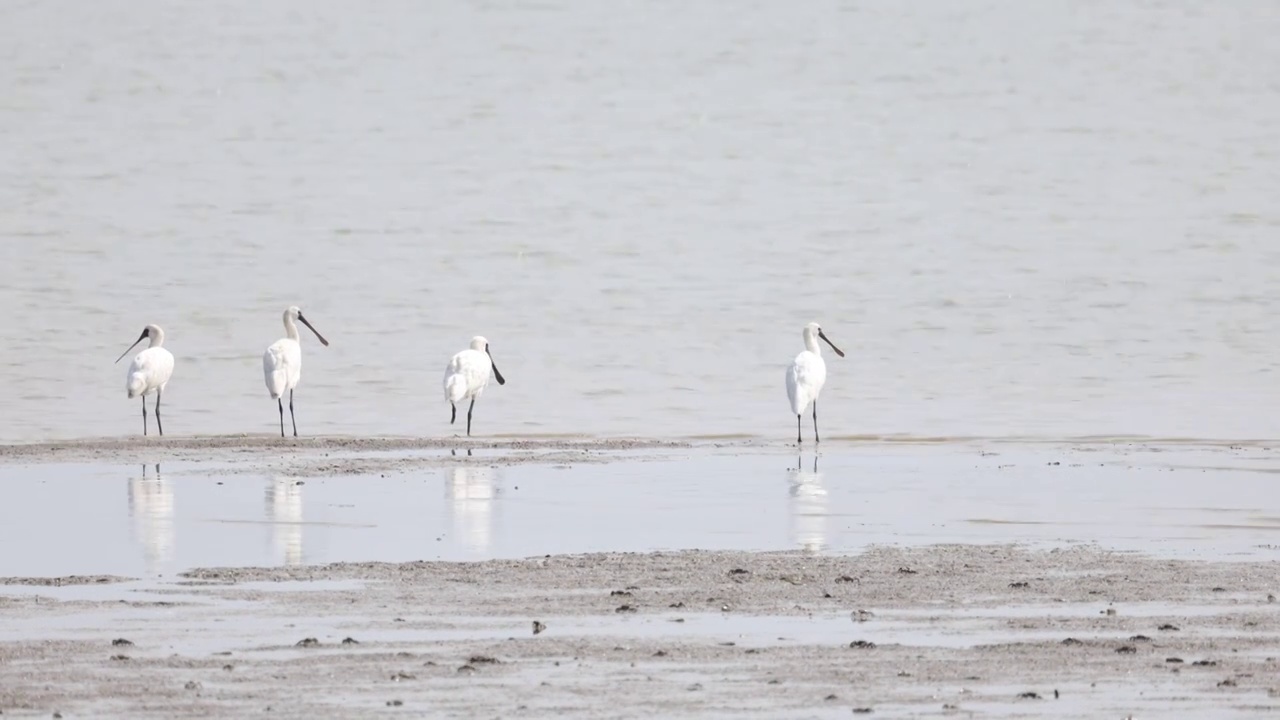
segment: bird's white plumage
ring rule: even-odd
[[[294,305],[284,311],[283,322],[287,336],[278,340],[269,346],[263,356],[264,381],[272,399],[279,399],[288,391],[295,389],[300,379],[302,357],[299,332],[295,321],[301,314],[301,310]]]
[[[280,399],[287,391],[295,389],[300,379],[302,357],[300,344],[296,338],[282,338],[268,347],[263,357],[264,378],[268,391],[273,399]],[[297,334],[295,327],[293,335]]]
[[[164,340],[164,333],[158,326],[148,325],[146,331],[150,341],[149,346],[134,357],[128,369],[126,387],[129,398],[148,395],[158,391],[162,393],[170,379],[174,368],[174,357],[168,350],[162,347]]]
[[[818,342],[818,324],[810,323],[804,328],[804,340],[806,349],[797,355],[791,365],[786,371],[786,386],[787,394],[793,414],[800,415],[810,403],[818,399],[826,378],[826,368]]]
[[[465,400],[472,400],[480,397],[488,383],[493,371],[493,363],[491,357],[485,350],[488,344],[485,338],[477,336],[473,339],[469,348],[454,355],[445,370],[443,385],[446,402],[456,404]]]

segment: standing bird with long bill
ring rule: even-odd
[[[128,369],[126,387],[129,398],[141,397],[145,437],[147,434],[146,394],[156,393],[155,416],[160,436],[163,436],[160,411],[161,395],[171,377],[174,367],[174,357],[168,350],[162,347],[165,337],[163,330],[157,325],[149,324],[144,329],[139,337],[115,362],[117,363],[145,339],[150,339],[149,346],[135,356]]]
[[[325,347],[330,343],[311,325],[297,306],[291,306],[282,315],[287,336],[277,341],[268,347],[263,357],[263,365],[265,384],[272,398],[277,400],[280,417],[281,436],[285,437],[282,396],[288,391],[293,435],[297,437],[296,419],[294,415],[293,392],[299,382],[302,358],[299,332],[295,321],[299,321],[312,331]]]
[[[798,354],[786,372],[786,389],[792,412],[797,416],[797,444],[802,444],[801,429],[801,417],[809,402],[813,403],[814,442],[819,443],[816,406],[818,398],[826,379],[826,368],[818,341],[820,339],[826,342],[838,356],[844,357],[844,353],[829,340],[817,322],[810,322],[803,328],[803,337],[806,349]]]
[[[460,352],[453,356],[445,371],[443,386],[446,401],[451,404],[451,425],[456,419],[456,405],[464,400],[470,400],[467,415],[467,437],[471,435],[472,411],[476,400],[482,393],[488,384],[491,373],[500,385],[505,385],[505,380],[493,362],[487,339],[481,336],[475,336],[471,341],[469,349]]]

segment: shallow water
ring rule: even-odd
[[[72,574],[167,575],[193,567],[317,564],[338,561],[472,560],[600,551],[641,551],[700,548],[855,553],[873,543],[1017,542],[1044,545],[1091,542],[1118,549],[1197,558],[1250,557],[1274,560],[1280,538],[1267,450],[1166,448],[1083,450],[1013,446],[993,449],[949,445],[932,447],[843,449],[814,457],[759,451],[747,455],[697,451],[652,461],[621,460],[606,464],[489,466],[483,462],[400,474],[304,478],[222,474],[204,464],[173,462],[160,467],[57,464],[0,467],[0,483],[23,502],[0,505],[0,576],[52,576]]]
[[[272,432],[279,421],[261,383],[260,353],[281,334],[280,311],[297,302],[334,345],[304,340],[306,369],[296,403],[303,434],[450,433],[439,384],[445,362],[475,334],[486,334],[509,384],[489,391],[477,408],[477,432],[791,436],[781,369],[800,348],[799,327],[816,318],[850,357],[832,362],[822,410],[828,436],[873,433],[1064,436],[1117,433],[1233,438],[1278,436],[1275,336],[1280,329],[1280,219],[1274,201],[1280,142],[1280,6],[1269,3],[1022,3],[1006,0],[929,4],[669,2],[381,3],[376,13],[353,1],[92,4],[57,1],[0,6],[0,149],[7,162],[0,179],[1,370],[9,387],[0,440],[137,434],[140,408],[124,399],[124,367],[110,364],[148,321],[164,326],[179,364],[165,399],[169,434]]]

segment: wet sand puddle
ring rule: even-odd
[[[473,560],[598,551],[644,551],[692,548],[767,550],[796,549],[847,554],[877,543],[1002,542],[1053,544],[1094,541],[1110,548],[1191,557],[1274,556],[1280,544],[1280,519],[1266,466],[1274,454],[1263,448],[1114,446],[1090,447],[952,444],[909,446],[838,444],[818,455],[758,447],[700,447],[629,454],[622,452],[549,452],[478,449],[470,456],[447,450],[302,453],[300,463],[384,464],[390,456],[409,464],[366,474],[277,472],[261,464],[179,461],[125,466],[84,463],[0,465],[0,482],[11,499],[0,510],[0,577],[103,573],[145,577],[199,566],[292,565],[345,561]]]

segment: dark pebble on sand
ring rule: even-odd
[[[873,709],[869,707],[857,707],[852,709],[852,714],[869,714],[873,712]]]
[[[399,700],[390,700],[386,702],[386,706],[391,707],[400,707],[404,705],[403,701]]]
[[[631,605],[625,604],[618,607],[615,611],[617,613],[633,613],[638,612],[638,608]]]
[[[1041,696],[1035,692],[1030,691],[1021,693],[1017,697],[1020,699],[1041,699]]]
[[[1077,639],[1069,637],[1064,639],[1061,644],[1065,646],[1079,646],[1084,644],[1083,642]]]
[[[1152,641],[1150,637],[1140,634],[1129,637],[1129,640],[1135,642],[1147,642]]]
[[[1133,654],[1137,652],[1137,650],[1134,646],[1124,645],[1126,646],[1121,646],[1115,649],[1115,652],[1121,654]]]
[[[1217,661],[1211,660],[1198,660],[1191,663],[1192,666],[1207,667],[1213,667],[1218,665]]]
[[[358,644],[360,642],[351,637],[345,637],[341,642],[342,645],[353,645]]]
[[[856,640],[851,642],[849,646],[850,648],[865,649],[872,649],[876,647],[875,643],[864,640]]]
[[[470,657],[468,662],[473,665],[490,664],[500,664],[500,661],[494,657],[481,655],[475,655]]]
[[[111,645],[117,647],[124,646],[132,646],[135,644],[127,639],[121,638],[117,638],[112,641]]]
[[[201,683],[197,681],[189,681],[183,685],[185,690],[192,691],[197,691],[203,688],[202,687]]]
[[[1183,659],[1176,657],[1169,657],[1165,659],[1165,663],[1174,664],[1181,664],[1184,662]]]
[[[1015,589],[1024,589],[1029,587],[1029,583],[1022,581],[1015,581],[1017,582],[1010,583],[1008,587]]]
[[[912,569],[908,567],[899,567],[897,571],[900,574],[908,574],[912,575],[917,574],[917,571]]]
[[[302,640],[296,643],[296,647],[316,647],[320,645],[320,643],[317,639],[313,637],[309,637]]]
[[[532,624],[533,630],[533,634],[535,635],[539,634],[547,629],[547,627],[544,623],[535,620]]]
[[[1179,627],[1172,624],[1165,623],[1167,624],[1161,624],[1157,629],[1161,631],[1178,631],[1181,629]]]
[[[1236,681],[1230,678],[1227,678],[1217,683],[1217,687],[1237,687]]]

